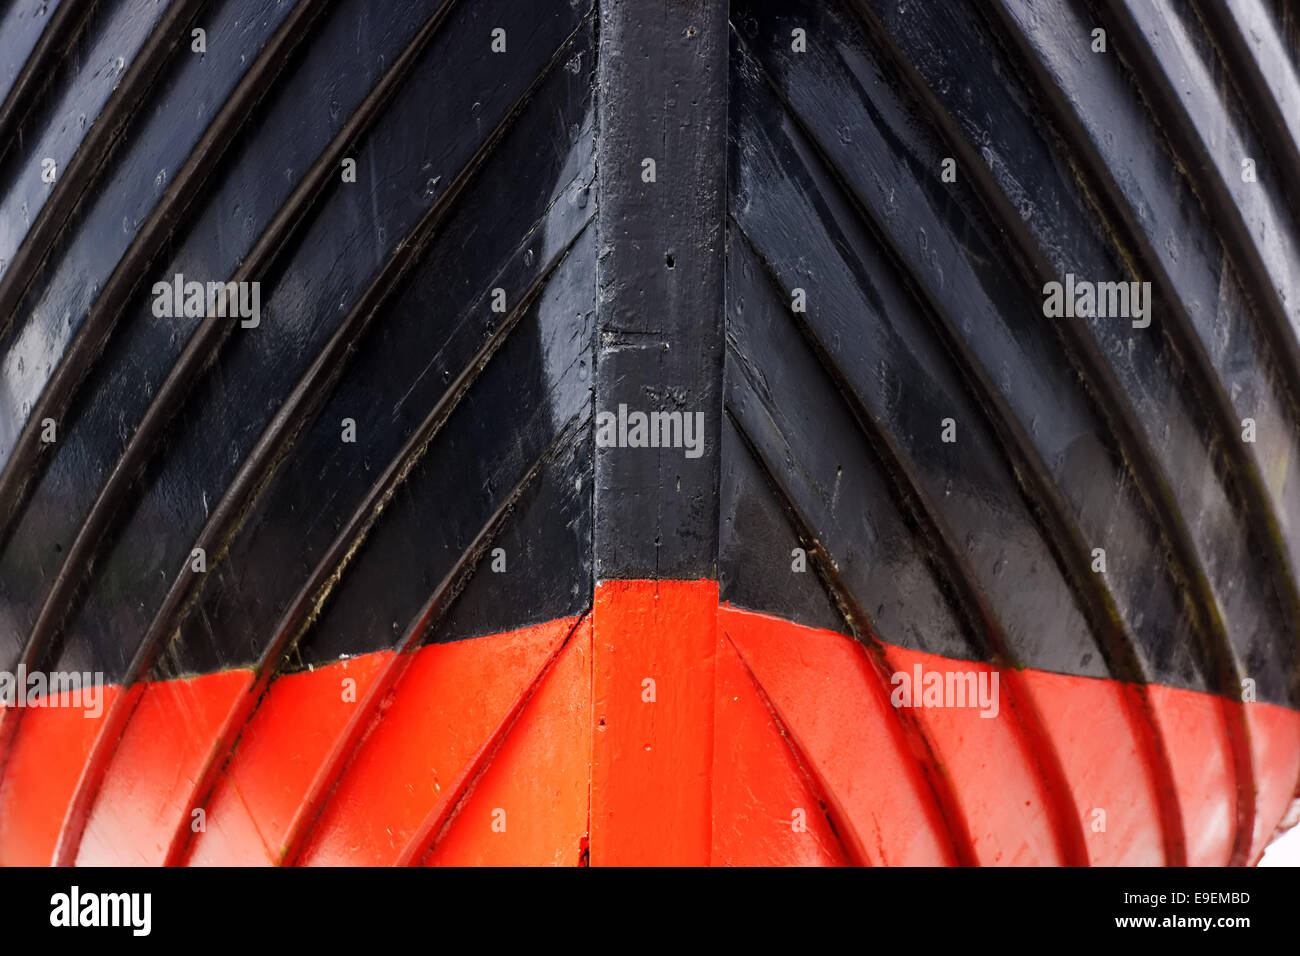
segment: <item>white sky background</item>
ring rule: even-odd
[[[1300,866],[1300,825],[1289,830],[1283,837],[1272,844],[1266,849],[1259,866],[1263,867],[1276,866],[1286,866],[1295,867]]]

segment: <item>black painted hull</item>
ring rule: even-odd
[[[804,2],[283,2],[13,2],[0,19],[0,670],[99,675],[108,687],[102,715],[69,723],[38,707],[0,711],[0,862],[1251,863],[1289,813],[1300,776],[1300,213],[1296,21],[1264,4]],[[566,795],[507,842],[455,830],[461,807],[509,776]],[[1001,681],[1002,705],[941,714],[893,693],[927,671]],[[188,305],[187,280],[257,286],[236,317]],[[1075,283],[1150,283],[1117,314],[1083,314]],[[823,807],[812,829],[768,832],[794,801]],[[247,814],[245,824],[194,830],[194,811]],[[402,841],[349,858],[347,847],[404,826]],[[237,788],[268,795],[261,809],[225,810]],[[855,728],[849,745],[819,729],[829,713]],[[437,718],[393,704],[445,698]],[[644,702],[644,679],[682,692]],[[408,775],[437,766],[437,795]],[[335,819],[349,785],[359,817]],[[277,766],[305,767],[279,794]]]

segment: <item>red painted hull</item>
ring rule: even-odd
[[[893,706],[890,675],[990,669],[885,645],[871,650],[849,637],[718,604],[715,581],[608,581],[597,589],[593,614],[474,640],[427,646],[410,654],[372,653],[278,679],[258,701],[247,670],[145,685],[133,696],[115,689],[98,721],[58,708],[28,710],[0,794],[0,862],[5,864],[192,865],[356,864],[699,865],[1161,864],[1180,854],[1192,865],[1224,865],[1233,851],[1235,787],[1225,725],[1244,719],[1256,768],[1257,814],[1249,854],[1256,859],[1289,804],[1300,757],[1300,713],[1265,703],[1236,705],[1196,692],[1023,670],[999,673],[999,714],[987,720],[978,707]],[[1170,780],[1163,781],[1144,747],[1149,724],[1162,730]],[[222,741],[232,726],[243,728],[227,761]],[[118,720],[123,730],[115,747],[102,734]],[[105,747],[98,769],[89,757]]]

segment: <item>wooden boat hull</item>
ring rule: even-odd
[[[648,0],[20,3],[0,18],[0,668],[14,694],[0,713],[0,865],[1217,865],[1254,863],[1277,831],[1294,823],[1300,764],[1300,344],[1297,133],[1290,115],[1300,51],[1290,13],[1261,3],[1164,10],[1136,0],[906,4],[869,0]]]

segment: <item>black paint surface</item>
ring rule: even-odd
[[[598,164],[602,172],[598,218],[602,241],[598,264],[599,328],[595,399],[597,412],[674,412],[703,416],[704,446],[701,456],[689,459],[681,448],[598,448],[596,452],[596,573],[598,578],[699,578],[716,576],[723,341],[726,96],[726,5],[712,0],[602,0]],[[644,160],[655,162],[655,182],[644,182]]]
[[[1296,158],[1285,89],[1264,68],[1236,20],[1189,4],[1166,16],[1139,2],[1058,0],[894,4],[885,0],[423,0],[99,2],[73,14],[63,0],[36,30],[32,3],[10,3],[0,27],[0,561],[0,664],[100,670],[123,682],[253,666],[262,677],[368,651],[471,638],[584,611],[600,579],[717,577],[724,601],[824,628],[953,657],[1237,695],[1249,677],[1262,700],[1298,704],[1300,440],[1297,433]],[[174,275],[261,282],[261,324],[152,315],[150,285]],[[1150,280],[1154,321],[1045,318],[1041,285],[1070,273],[1095,281]],[[597,447],[596,416],[619,409],[704,414],[704,449]],[[1264,188],[1244,191],[1219,149],[1259,152]],[[1110,28],[1116,55],[1092,55],[1087,34],[1098,18]],[[1295,31],[1270,7],[1274,39],[1296,63]],[[67,177],[42,185],[38,161],[50,153]],[[207,29],[208,54],[189,51],[190,21]],[[1258,442],[1240,441],[1244,417],[1258,421]],[[54,445],[39,440],[45,416],[59,424]],[[342,159],[356,159],[357,183],[340,181]],[[193,548],[206,551],[206,572],[189,569]],[[1187,42],[1149,42],[1156,27]]]

